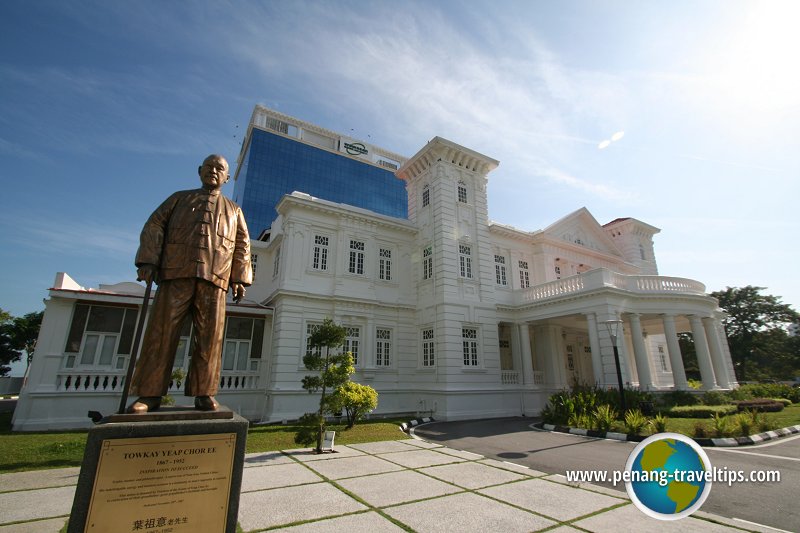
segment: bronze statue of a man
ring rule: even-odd
[[[131,392],[140,397],[127,408],[129,413],[141,413],[157,410],[169,386],[182,325],[187,315],[191,315],[194,328],[190,352],[191,360],[186,381],[185,395],[195,397],[195,408],[199,410],[215,410],[219,407],[215,399],[220,380],[221,356],[225,322],[226,295],[230,286],[235,303],[242,299],[252,280],[249,234],[241,209],[231,200],[221,195],[220,188],[229,179],[228,162],[221,155],[209,155],[198,169],[202,188],[174,193],[155,210],[144,225],[135,261],[139,280],[154,281],[159,285],[131,384]]]

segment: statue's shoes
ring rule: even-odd
[[[216,411],[219,407],[218,403],[213,396],[196,396],[195,399],[195,409],[203,411]]]
[[[161,404],[161,397],[140,397],[127,408],[127,413],[138,414],[150,412],[158,410]]]

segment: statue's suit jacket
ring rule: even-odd
[[[157,279],[159,286],[131,384],[131,391],[145,397],[160,397],[167,393],[182,325],[186,316],[191,314],[194,327],[189,370],[186,380],[185,394],[191,396],[214,396],[220,384],[221,358],[225,324],[226,293],[230,283],[252,284],[252,276],[249,235],[241,209],[218,191],[210,192],[202,188],[174,193],[156,209],[145,224],[140,237],[140,246],[135,259],[137,267],[147,264],[158,266]]]
[[[159,266],[158,282],[184,278],[199,278],[209,281],[226,292],[230,283],[240,283],[246,286],[252,284],[252,272],[249,235],[242,211],[238,205],[217,191],[210,193],[202,188],[174,193],[155,210],[145,224],[140,237],[140,245],[135,261],[137,267],[147,264]]]

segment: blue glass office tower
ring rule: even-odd
[[[379,148],[361,143],[257,105],[253,114],[237,169],[233,198],[242,208],[252,237],[256,239],[263,230],[268,229],[277,215],[275,208],[283,196],[297,190],[325,200],[352,205],[393,217],[407,218],[407,195],[404,182],[395,176],[394,171],[405,159]]]

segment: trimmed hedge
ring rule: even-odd
[[[733,405],[708,406],[704,405],[696,405],[694,406],[677,406],[672,408],[667,411],[667,415],[676,418],[700,418],[702,419],[711,417],[715,415],[724,416],[737,413],[737,406]]]
[[[784,410],[784,403],[779,400],[777,400],[766,398],[759,398],[757,399],[734,402],[739,412],[747,411],[770,412],[778,412]]]

